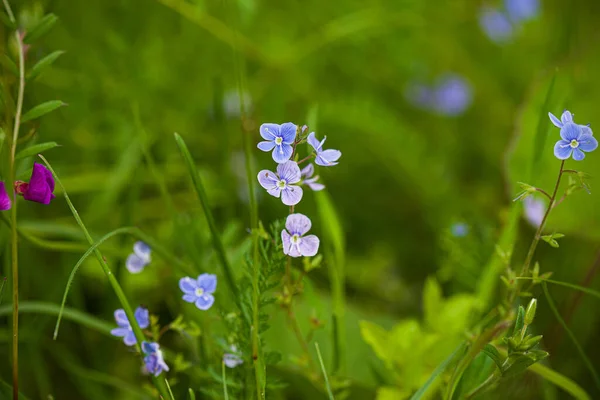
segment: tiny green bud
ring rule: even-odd
[[[533,321],[534,320],[537,307],[537,300],[534,298],[532,298],[527,308],[525,315],[524,322],[526,325],[530,325]]]

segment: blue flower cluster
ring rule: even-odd
[[[536,17],[539,13],[539,0],[505,0],[503,9],[496,8],[485,5],[480,9],[479,22],[482,29],[489,39],[497,43],[504,43],[508,41],[513,37],[515,32],[523,23]]]
[[[324,149],[326,138],[319,140],[313,131],[307,135],[308,127],[300,127],[293,123],[288,122],[283,124],[265,123],[260,126],[260,134],[264,140],[258,143],[257,147],[262,151],[270,152],[274,161],[278,164],[275,172],[268,170],[261,170],[257,177],[259,184],[271,195],[281,199],[283,204],[290,207],[290,212],[286,221],[285,228],[281,233],[284,254],[293,257],[303,256],[308,257],[316,255],[319,247],[319,238],[315,235],[306,235],[311,227],[311,220],[305,215],[298,213],[294,213],[294,208],[301,200],[303,196],[302,186],[306,186],[316,192],[326,187],[318,182],[319,176],[314,176],[315,168],[312,162],[301,170],[299,165],[313,158],[316,165],[326,167],[337,165],[342,154],[339,150],[331,149]],[[305,158],[298,161],[297,151],[298,145],[307,142],[312,149],[311,153]]]
[[[134,244],[133,248],[133,252],[128,257],[126,261],[126,267],[130,273],[140,273],[151,261],[151,249],[145,242],[139,241]]]
[[[456,116],[465,112],[471,104],[472,100],[472,89],[470,84],[461,76],[454,74],[446,74],[442,76],[432,85],[416,82],[409,83],[405,92],[405,97],[417,107],[442,115],[449,116]]]

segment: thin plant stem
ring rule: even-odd
[[[474,389],[472,391],[465,395],[465,399],[470,399],[486,391],[492,387],[493,385],[497,383],[501,376],[496,372],[492,373],[487,379]]]
[[[334,400],[333,392],[332,391],[327,374],[323,361],[318,343],[315,343],[315,346],[318,358],[320,364],[324,379],[325,386],[328,396],[330,400]]]
[[[300,328],[295,314],[293,308],[293,304],[291,301],[287,308],[288,314],[288,318],[292,326],[295,335],[310,365],[311,370],[316,370],[316,367],[312,358],[310,355],[310,352],[308,344],[302,333]]]

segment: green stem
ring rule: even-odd
[[[492,374],[483,382],[477,387],[467,394],[465,395],[465,399],[470,399],[486,391],[499,381],[501,375],[496,372]]]
[[[135,336],[137,340],[135,346],[139,353],[142,354],[141,348],[141,344],[145,339],[144,335],[135,317],[133,310],[128,301],[120,285],[110,269],[99,249],[95,247],[94,253],[120,303],[124,310],[133,330]],[[84,234],[89,244],[93,246],[95,243],[76,209],[72,203],[61,181],[47,160],[42,155],[38,155],[52,173],[58,185],[61,189],[64,195],[66,201],[74,217]],[[152,375],[152,380],[163,399],[172,399],[164,381]]]

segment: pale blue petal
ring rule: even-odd
[[[581,130],[580,126],[573,123],[566,122],[563,126],[560,131],[560,135],[562,139],[567,141],[570,142],[573,140],[577,140],[582,133],[582,128]]]
[[[181,278],[179,282],[179,286],[182,291],[187,294],[194,294],[196,289],[198,288],[197,285],[196,281],[188,277],[183,277],[185,278]]]
[[[582,135],[580,138],[579,143],[579,147],[577,147],[583,151],[588,152],[594,151],[598,146],[598,142],[594,136],[590,135]]]
[[[266,192],[274,197],[275,197],[279,198],[281,194],[281,190],[283,190],[279,187],[275,187],[270,189],[269,188]]]
[[[207,310],[213,305],[214,301],[215,300],[213,295],[209,294],[205,294],[199,297],[198,297],[195,303],[196,307],[200,309],[201,310]]]
[[[265,123],[260,126],[260,135],[266,140],[273,141],[279,134],[280,129],[280,125],[271,123]]]
[[[314,165],[311,163],[309,164],[301,170],[301,176],[305,179],[311,178],[313,176],[314,172]]]
[[[582,134],[585,135],[592,135],[593,137],[593,132],[591,128],[588,123],[588,125],[580,125],[580,127],[582,130]]]
[[[273,160],[279,164],[287,162],[290,158],[292,156],[293,150],[292,146],[284,143],[284,144],[276,146],[273,150],[272,155]]]
[[[281,125],[280,131],[280,135],[283,139],[283,143],[286,144],[290,145],[294,142],[296,137],[297,127],[296,125],[290,122]]]
[[[129,333],[130,329],[131,328],[127,328],[119,327],[121,328],[116,328],[111,330],[111,335],[118,337],[123,337],[127,335]]]
[[[298,183],[301,179],[301,172],[299,168],[297,163],[293,161],[289,161],[284,163],[277,166],[277,173],[280,178],[286,181],[287,185]]]
[[[303,195],[303,190],[300,186],[288,186],[281,191],[281,198],[284,205],[291,206],[298,204],[301,200]]]
[[[133,249],[135,254],[143,260],[144,260],[146,264],[150,262],[151,260],[151,248],[145,243],[141,241],[138,241],[134,243]]]
[[[308,135],[307,139],[307,142],[312,146],[315,151],[319,151],[320,149],[320,143],[316,137],[314,132],[312,132]]]
[[[329,166],[338,165],[337,160],[341,157],[342,153],[338,150],[329,149],[319,152],[315,161],[318,165],[325,166]]]
[[[261,170],[257,176],[260,185],[264,188],[268,190],[276,187],[277,185],[278,180],[279,180],[276,174],[268,170]]]
[[[565,110],[561,116],[561,120],[563,123],[564,124],[569,122],[573,122],[573,118],[571,112],[567,110]]]
[[[258,149],[259,149],[266,152],[270,151],[276,146],[274,142],[272,141],[262,141],[257,144]]]
[[[126,336],[124,338],[124,344],[128,346],[133,346],[137,341],[135,337],[134,333],[131,329]]]
[[[560,140],[555,144],[554,149],[554,154],[557,158],[561,160],[565,160],[569,158],[573,150],[568,142],[564,140]]]
[[[198,286],[199,288],[203,289],[204,293],[208,293],[208,294],[212,293],[216,290],[217,284],[217,276],[213,274],[204,273],[199,276],[197,280]]]
[[[296,214],[291,214],[287,217],[285,226],[288,232],[292,235],[297,234],[301,236],[307,233],[311,228],[311,221],[308,217],[303,214],[299,213],[294,213]]]
[[[579,161],[583,160],[585,157],[585,153],[578,148],[574,148],[576,149],[573,149],[573,158],[574,160]]]
[[[126,267],[129,272],[134,274],[139,273],[143,270],[147,263],[146,263],[144,259],[141,258],[136,254],[131,253],[126,260]]]
[[[116,309],[114,313],[114,317],[118,325],[122,327],[129,327],[130,325],[124,309]]]
[[[317,236],[313,235],[307,235],[309,236],[302,237],[299,246],[299,250],[302,256],[309,257],[314,256],[317,254],[319,246],[319,240]]]
[[[135,312],[135,318],[139,325],[141,329],[146,329],[149,325],[149,312],[146,308],[140,307],[138,307]]]
[[[281,237],[282,241],[283,251],[285,255],[288,255],[290,248],[291,244],[290,239],[290,235],[284,228],[281,233]]]
[[[561,128],[562,128],[563,124],[558,118],[551,113],[549,112],[548,114],[551,121],[556,127]]]
[[[189,303],[193,303],[196,301],[197,297],[195,294],[184,294],[182,298],[185,301]]]
[[[148,342],[144,341],[143,343],[142,341],[142,351],[145,353],[155,353],[158,349],[158,344],[153,342]]]
[[[234,354],[226,353],[223,357],[223,363],[229,368],[234,368],[239,365],[243,363],[243,360],[238,356]]]
[[[313,180],[309,180],[305,181],[305,183],[311,190],[316,191],[320,191],[324,189],[326,187],[323,184],[316,182],[317,177]]]

